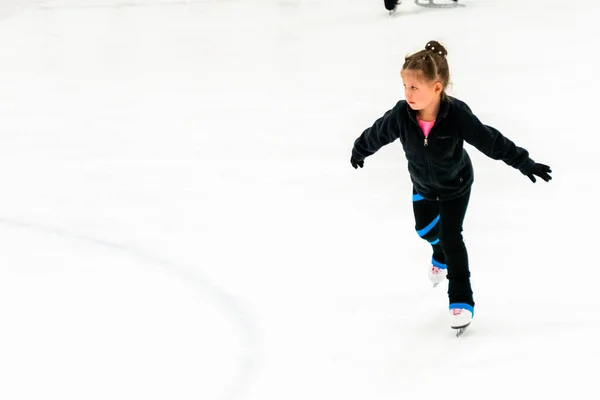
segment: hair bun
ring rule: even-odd
[[[448,54],[447,51],[443,45],[436,41],[430,41],[425,45],[425,50],[430,51],[434,53],[445,57]]]

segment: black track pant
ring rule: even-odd
[[[416,229],[419,236],[431,244],[433,249],[432,264],[442,268],[447,268],[449,304],[464,303],[474,306],[473,294],[470,283],[470,275],[467,251],[462,237],[463,223],[469,201],[470,192],[461,197],[446,201],[431,201],[425,199],[413,190],[413,207],[416,224]]]

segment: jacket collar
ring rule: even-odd
[[[452,98],[447,95],[441,99],[440,106],[440,108],[436,120],[438,120],[446,117],[448,113],[450,107],[451,99]],[[417,111],[412,109],[409,105],[407,101],[406,104],[406,108],[409,115],[416,123],[417,121]]]

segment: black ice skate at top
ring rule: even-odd
[[[393,11],[400,2],[399,0],[384,0],[384,3],[386,10],[391,11]]]

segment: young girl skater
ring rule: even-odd
[[[405,89],[405,100],[400,101],[357,138],[352,149],[351,163],[354,168],[363,167],[365,158],[372,155],[385,145],[399,138],[408,162],[408,169],[413,186],[413,205],[417,234],[432,245],[433,252],[429,277],[435,286],[447,277],[451,327],[462,332],[472,321],[475,304],[471,287],[467,252],[462,236],[463,222],[468,205],[473,178],[472,162],[463,146],[465,141],[492,159],[501,160],[520,171],[534,182],[537,176],[548,182],[551,178],[551,169],[546,165],[533,162],[526,150],[517,146],[497,130],[480,122],[465,103],[444,93],[450,80],[446,49],[437,41],[429,41],[424,49],[406,58],[401,71],[401,75]]]

